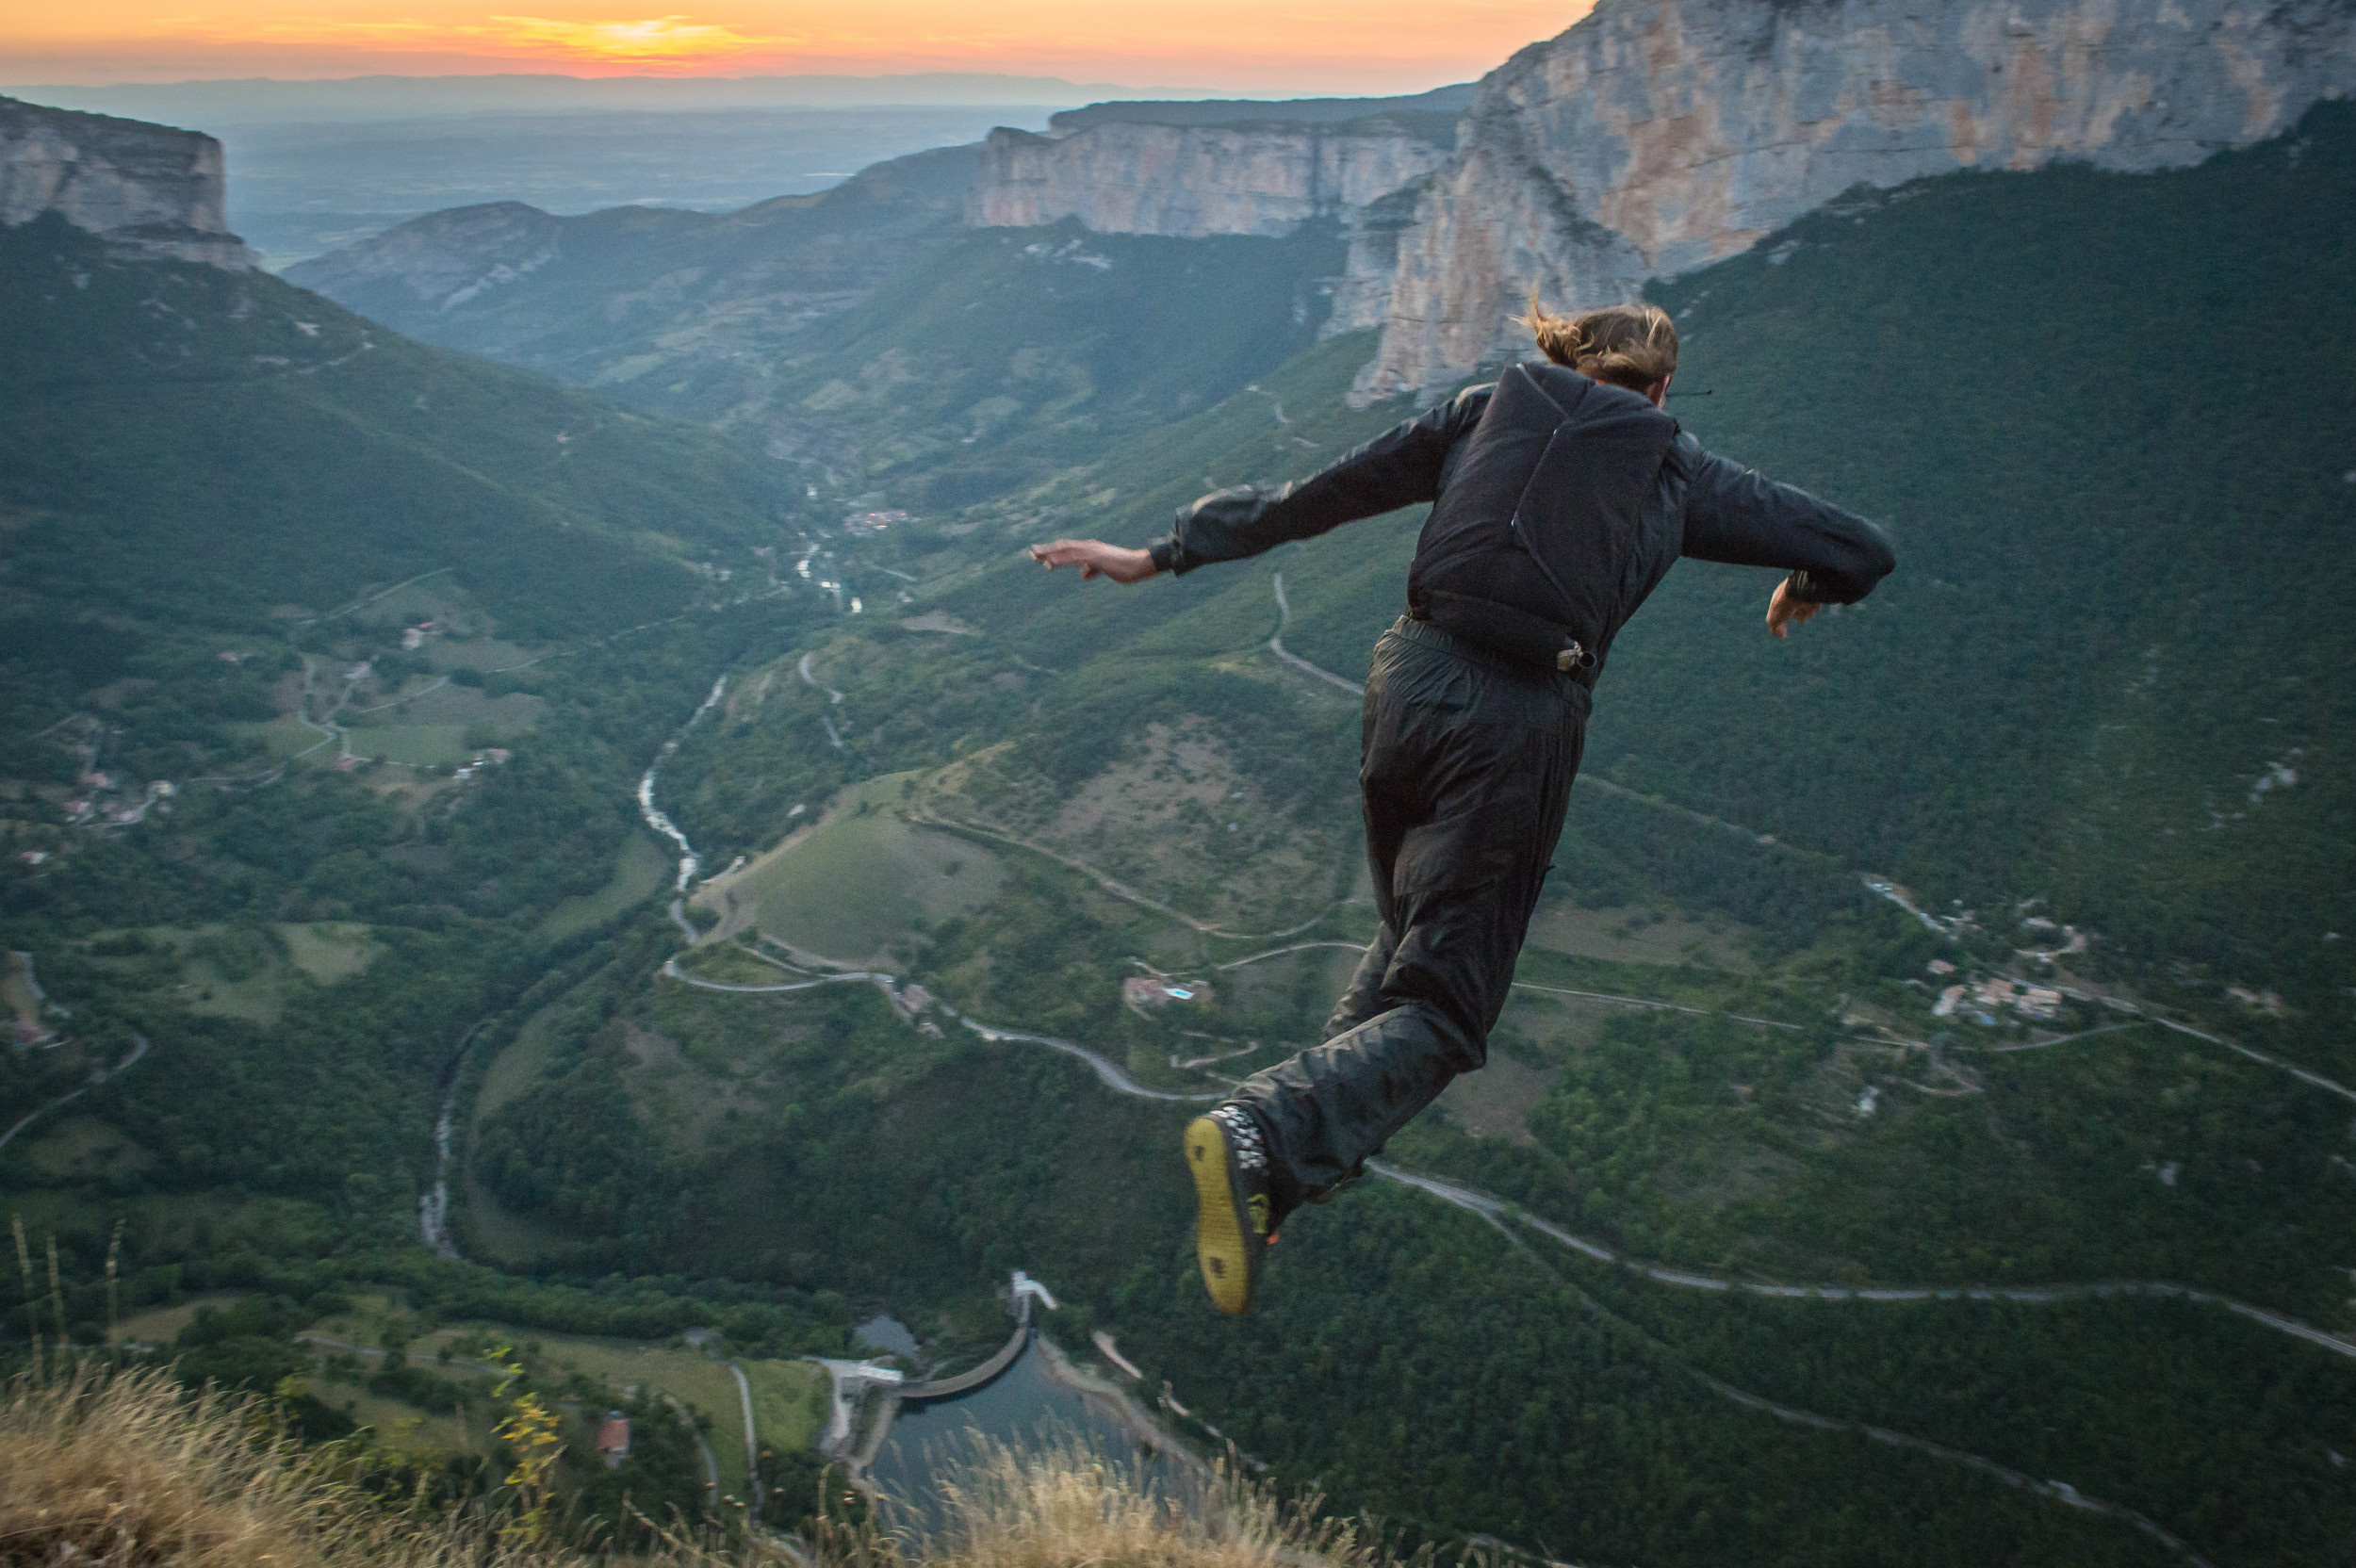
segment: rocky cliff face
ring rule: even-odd
[[[1976,0],[1925,7],[1917,0],[1602,0],[1584,22],[1519,54],[1481,83],[1459,130],[1457,154],[1416,192],[1414,217],[1397,234],[1381,353],[1359,382],[1363,396],[1444,384],[1525,342],[1507,323],[1534,286],[1557,308],[1627,298],[1648,278],[1673,275],[1734,253],[1857,184],[1881,188],[1957,170],[2030,170],[2064,158],[2125,172],[2179,166],[2283,132],[2316,100],[2356,90],[2356,3],[2347,0]]]
[[[217,139],[202,134],[94,114],[55,109],[0,97],[0,222],[13,227],[54,210],[76,227],[103,236],[120,254],[195,261],[234,269],[251,265],[247,250],[225,223],[222,151]]]
[[[969,221],[985,226],[1036,226],[1073,217],[1094,232],[1199,237],[1214,235],[1281,236],[1311,218],[1344,218],[1441,167],[1448,157],[1447,139],[1375,119],[1334,125],[1270,123],[1194,126],[1110,121],[1056,139],[1000,128],[987,139],[968,209]]]

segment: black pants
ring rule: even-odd
[[[1561,827],[1581,751],[1590,693],[1564,678],[1537,676],[1489,660],[1428,624],[1402,618],[1377,643],[1364,703],[1361,780],[1368,855],[1382,926],[1325,1028],[1326,1041],[1245,1081],[1233,1097],[1253,1112],[1273,1142],[1280,1207],[1328,1193],[1441,1092],[1455,1075],[1481,1067]]]

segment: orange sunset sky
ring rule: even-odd
[[[216,5],[125,0],[0,0],[0,81],[90,84],[254,76],[297,77],[542,72],[581,75],[641,74],[730,76],[810,73],[872,74],[943,71],[1055,75],[1084,82],[1240,91],[1409,92],[1478,76],[1527,43],[1557,33],[1583,15],[1593,0],[874,0],[831,4],[750,3],[652,16],[597,0],[584,9],[555,0],[223,0]]]

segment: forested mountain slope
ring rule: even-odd
[[[769,533],[789,513],[794,492],[756,460],[702,432],[647,420],[546,381],[418,346],[267,274],[110,261],[92,238],[47,218],[7,232],[8,482],[19,522],[13,589],[46,614],[71,616],[86,595],[120,596],[228,625],[286,601],[323,612],[362,584],[447,565],[535,636],[623,624],[654,609],[682,609],[697,593],[694,569],[678,566],[667,582],[639,577],[649,553],[705,555]]]
[[[1777,645],[1759,627],[1772,575],[1685,564],[1623,640],[1598,695],[1589,767],[1492,1061],[1393,1147],[1407,1168],[1488,1192],[1494,1233],[1432,1191],[1380,1186],[1293,1221],[1253,1326],[1216,1323],[1192,1282],[1170,1139],[1194,1096],[1311,1039],[1368,920],[1353,844],[1354,699],[1268,645],[1352,678],[1399,602],[1415,517],[1369,521],[1263,560],[1127,591],[1046,577],[1016,547],[1062,532],[1143,540],[1206,486],[1305,472],[1413,407],[1345,400],[1368,339],[1337,338],[1147,443],[960,514],[826,536],[805,563],[868,606],[831,636],[746,663],[663,771],[662,798],[711,862],[750,855],[695,898],[719,927],[666,969],[542,1019],[529,1095],[509,1076],[475,1120],[468,1245],[531,1266],[835,1279],[922,1315],[1013,1266],[1048,1277],[1207,1421],[1276,1465],[1440,1536],[1483,1531],[1580,1559],[1715,1561],[2330,1560],[2356,1517],[2343,1433],[2355,1412],[2348,922],[2345,557],[2356,324],[2341,214],[2356,193],[2356,113],[2327,105],[2283,139],[2177,173],[1955,175],[1849,200],[1661,294],[1688,336],[1674,410],[1711,446],[1889,522],[1902,568],[1873,599]],[[877,966],[955,1010],[816,982]],[[1036,1041],[1094,1050],[1109,1080]]]
[[[616,366],[655,348],[655,338],[702,316],[740,331],[756,323],[780,335],[862,296],[912,245],[929,239],[959,211],[974,161],[972,149],[955,148],[881,163],[826,193],[782,197],[726,215],[632,205],[561,219],[515,202],[455,209],[411,220],[379,237],[290,268],[289,279],[419,337],[585,381],[612,373]]]
[[[798,468],[830,505],[867,495],[899,508],[956,506],[1022,487],[1132,435],[1216,401],[1314,342],[1332,307],[1326,280],[1344,270],[1344,243],[1331,220],[1279,238],[1090,236],[1072,221],[1022,230],[969,229],[962,224],[978,150],[957,147],[881,164],[818,196],[780,198],[724,216],[628,207],[561,220],[514,203],[432,215],[289,270],[290,279],[420,337],[592,386],[646,411],[708,423]]]
[[[0,1175],[12,1207],[57,1225],[74,1248],[125,1217],[136,1268],[275,1258],[415,1236],[412,1176],[437,1080],[469,1024],[546,972],[668,874],[633,838],[632,781],[747,637],[795,614],[768,570],[802,495],[761,461],[704,430],[650,419],[535,376],[419,346],[267,274],[111,255],[104,241],[48,216],[0,233],[0,928],[12,1048],[0,1060]]]

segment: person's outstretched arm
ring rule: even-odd
[[[1783,568],[1791,574],[1775,588],[1766,618],[1769,631],[1782,639],[1792,626],[1806,623],[1824,604],[1849,604],[1863,598],[1896,564],[1889,536],[1876,525],[1793,486],[1775,482],[1734,462],[1701,451],[1697,445],[1688,448],[1696,457],[1689,486],[1682,554],[1697,560]]]
[[[1084,580],[1101,576],[1124,583],[1139,581],[1165,570],[1182,574],[1200,565],[1255,555],[1280,544],[1318,535],[1341,524],[1434,499],[1448,453],[1479,419],[1492,388],[1474,387],[1368,441],[1309,478],[1270,490],[1249,486],[1219,490],[1179,510],[1171,533],[1142,547],[1128,548],[1095,540],[1066,539],[1028,547],[1030,556],[1049,568],[1077,565]]]

